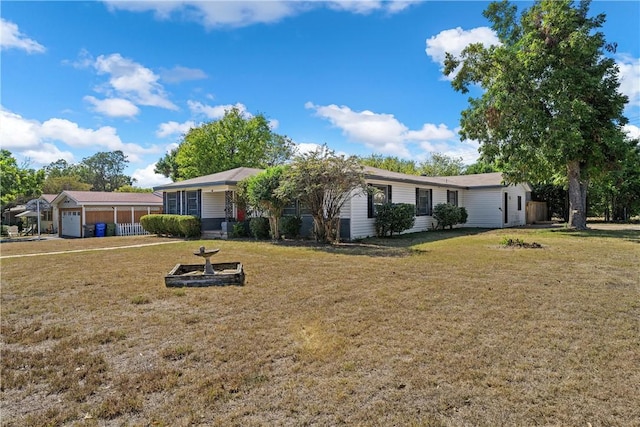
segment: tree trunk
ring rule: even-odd
[[[579,161],[570,161],[567,165],[568,180],[569,210],[569,216],[568,227],[582,230],[587,229],[586,218],[587,220],[586,201],[588,182],[581,180],[581,167]]]

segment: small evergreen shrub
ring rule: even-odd
[[[143,228],[150,233],[154,234],[186,237],[191,238],[199,237],[201,232],[200,227],[200,221],[197,217],[189,215],[154,214],[153,214],[141,216],[140,222]]]
[[[413,204],[399,203],[388,203],[377,207],[375,223],[376,235],[379,237],[384,237],[402,232],[413,227],[415,222],[415,208]]]
[[[302,218],[299,216],[283,216],[280,221],[280,228],[281,234],[288,238],[299,238],[300,232],[302,225]]]
[[[233,224],[232,236],[236,238],[246,237],[248,236],[247,229],[247,225],[245,221],[241,221]]]
[[[268,218],[262,217],[254,217],[250,219],[250,227],[251,235],[255,238],[264,240],[270,238],[270,226]]]
[[[442,203],[435,206],[433,210],[433,216],[437,222],[437,227],[443,229],[448,226],[451,230],[455,224],[463,224],[467,222],[468,214],[464,207],[459,207],[446,203]]]

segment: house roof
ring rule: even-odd
[[[161,206],[163,202],[163,198],[153,193],[130,193],[108,192],[76,191],[69,191],[65,190],[55,197],[52,203],[58,203],[66,197],[70,198],[79,205],[154,205]]]
[[[242,180],[263,171],[262,169],[240,167],[230,170],[216,173],[186,180],[176,182],[154,187],[154,191],[186,188],[221,185],[235,185]]]
[[[366,179],[376,179],[386,181],[402,182],[420,185],[467,189],[474,188],[504,187],[502,173],[491,173],[451,176],[424,176],[412,175],[366,166],[364,170]],[[220,185],[235,185],[244,178],[254,175],[263,170],[241,167],[222,172],[154,187],[156,191],[204,187]]]
[[[491,173],[453,176],[420,176],[388,171],[383,169],[365,166],[365,176],[370,179],[377,179],[391,181],[397,181],[418,184],[444,187],[463,188],[504,187],[502,173]]]
[[[48,202],[48,203],[52,203],[54,199],[59,195],[56,194],[43,194],[39,197],[42,199]]]

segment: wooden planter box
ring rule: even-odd
[[[201,273],[204,271],[204,265],[200,264],[196,265],[187,265],[177,264],[165,278],[165,283],[167,287],[206,287],[210,286],[243,285],[245,276],[241,262],[232,262],[228,263],[211,263],[216,274],[212,275],[205,275]]]

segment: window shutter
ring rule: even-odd
[[[201,218],[202,216],[202,190],[200,189],[198,190],[197,201],[197,207],[198,217]]]
[[[367,214],[368,218],[372,218],[374,217],[373,206],[373,194],[369,191],[367,195]],[[370,188],[369,188],[369,190],[373,190]]]
[[[419,188],[415,188],[415,212],[416,216],[420,215],[419,206],[419,205],[420,197],[419,199],[420,190]]]
[[[429,204],[427,208],[428,210],[428,215],[431,216],[433,215],[433,190],[431,189],[429,189]]]
[[[168,203],[167,201],[168,195],[167,193],[163,191],[163,213],[167,213],[168,209]]]
[[[390,185],[388,185],[388,198],[387,203],[392,203],[392,186]]]

